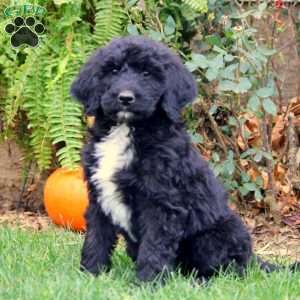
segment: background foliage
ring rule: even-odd
[[[232,196],[262,203],[263,207],[269,206],[274,215],[279,211],[277,183],[274,173],[279,163],[284,167],[287,163],[285,156],[288,152],[279,155],[272,150],[272,130],[278,115],[284,114],[284,128],[286,128],[288,114],[280,102],[279,78],[272,66],[274,58],[278,53],[275,48],[273,39],[261,41],[252,21],[272,16],[273,20],[274,33],[285,29],[280,20],[280,13],[287,13],[288,9],[279,5],[283,1],[275,1],[275,5],[266,6],[268,1],[244,5],[237,1],[213,0],[131,0],[127,1],[113,0],[41,0],[30,2],[45,7],[49,13],[41,19],[48,30],[42,37],[40,45],[36,49],[29,48],[13,49],[10,45],[9,36],[0,34],[0,87],[0,111],[2,132],[1,139],[13,138],[23,146],[25,158],[35,161],[41,171],[59,165],[70,168],[76,167],[80,160],[80,152],[85,134],[85,122],[80,105],[71,99],[69,92],[70,84],[86,59],[97,47],[102,46],[115,37],[125,35],[145,35],[165,43],[179,54],[185,62],[187,67],[194,73],[199,85],[199,99],[183,113],[193,141],[223,181]],[[289,193],[297,203],[297,197],[290,179],[289,184]],[[12,20],[1,18],[0,29]],[[295,15],[295,30],[299,29],[299,15]],[[15,3],[7,1],[1,4],[0,9]]]

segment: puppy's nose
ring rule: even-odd
[[[125,106],[129,106],[131,104],[135,101],[135,97],[133,92],[129,90],[125,90],[121,92],[120,92],[118,96],[118,100],[121,104]]]

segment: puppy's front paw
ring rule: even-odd
[[[81,271],[90,273],[95,276],[97,276],[101,273],[108,269],[108,266],[106,266],[103,264],[95,263],[94,261],[90,260],[82,259],[80,263],[80,269]]]

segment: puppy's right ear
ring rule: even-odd
[[[192,102],[195,98],[197,94],[197,87],[196,82],[192,75],[182,63],[177,56],[174,56],[172,61],[169,64],[167,69],[166,88],[165,94],[163,96],[162,107],[167,114],[168,117],[174,122],[181,122],[181,111],[185,105]]]
[[[90,115],[95,115],[97,111],[101,106],[101,99],[103,92],[100,82],[100,78],[101,66],[100,64],[101,60],[101,50],[89,59],[89,60],[83,67],[72,84],[71,87],[71,95],[80,101],[83,105],[85,114]]]

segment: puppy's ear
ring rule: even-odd
[[[103,92],[103,88],[100,82],[101,67],[100,63],[102,54],[100,49],[96,54],[92,56],[89,60],[83,67],[72,84],[71,87],[71,95],[77,99],[83,104],[84,108],[85,114],[90,115],[95,115],[97,111],[101,106],[101,99]]]
[[[181,118],[181,111],[184,106],[189,103],[193,101],[197,94],[197,88],[196,83],[191,73],[187,69],[180,61],[176,56],[176,61],[168,65],[166,83],[166,90],[163,96],[162,103],[162,107],[167,114],[170,119],[175,122],[180,122]]]

